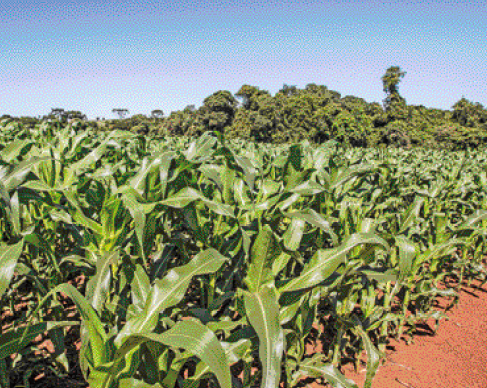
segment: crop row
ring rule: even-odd
[[[67,329],[79,326],[80,339],[79,362],[84,379],[94,388],[136,387],[193,388],[206,386],[275,388],[298,386],[303,378],[323,379],[336,387],[357,387],[339,372],[344,359],[355,358],[358,367],[365,349],[367,376],[365,386],[370,388],[389,337],[413,333],[416,324],[432,318],[438,323],[445,314],[434,308],[438,295],[458,301],[456,290],[464,280],[476,278],[486,281],[485,267],[487,212],[487,151],[451,152],[420,149],[343,149],[331,141],[316,148],[305,142],[289,146],[260,145],[239,140],[229,142],[217,133],[206,133],[197,139],[173,138],[157,141],[128,132],[97,133],[71,124],[59,129],[46,122],[31,130],[11,122],[0,125],[0,290],[2,313],[0,340],[0,387],[10,387],[23,375],[25,384],[42,369],[66,376],[73,367],[66,356]],[[53,350],[48,354],[37,351],[34,338],[48,338]],[[320,345],[320,352],[309,352],[309,344]]]

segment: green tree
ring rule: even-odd
[[[318,120],[314,117],[314,113],[319,106],[319,97],[302,90],[298,90],[292,93],[279,93],[274,97],[277,102],[276,132],[272,134],[276,142],[296,142],[314,137],[318,124]]]
[[[481,124],[487,123],[487,112],[482,104],[472,102],[467,99],[463,97],[453,105],[453,109],[452,120],[462,125],[463,126],[472,128],[481,126]]]
[[[51,108],[51,112],[50,112],[49,116],[52,116],[49,118],[56,118],[60,120],[64,117],[65,113],[65,110],[62,108]]]
[[[408,116],[406,101],[399,93],[399,84],[401,80],[407,73],[403,72],[399,66],[391,66],[386,71],[386,72],[382,78],[383,85],[383,89],[387,96],[384,100],[384,106],[388,116],[388,121],[402,120],[406,120]]]
[[[276,130],[276,125],[279,121],[279,99],[270,95],[270,93],[253,86],[247,85],[243,85],[235,95],[243,99],[242,107],[238,108],[231,128],[229,133],[232,137],[236,136],[263,142],[269,142],[273,140],[272,137]]]
[[[399,66],[390,66],[386,71],[386,72],[382,78],[383,85],[383,89],[386,94],[389,95],[399,94],[398,86],[401,80],[407,73],[402,71]]]
[[[204,127],[208,130],[212,130],[224,131],[224,128],[231,125],[233,120],[238,103],[232,94],[228,91],[224,90],[225,91],[218,91],[204,99],[203,105],[199,110],[199,116]]]
[[[124,108],[116,108],[112,109],[112,112],[118,115],[121,120],[125,119],[126,116],[129,112],[129,110]]]
[[[277,92],[282,94],[285,96],[290,96],[298,94],[299,90],[295,85],[291,85],[283,84],[283,87]]]
[[[151,117],[157,119],[161,119],[164,115],[163,111],[160,109],[156,109],[151,111]]]
[[[87,116],[80,111],[72,110],[64,112],[64,116],[69,120],[76,119],[83,120],[87,120]]]
[[[173,111],[167,118],[164,122],[163,126],[167,133],[173,135],[187,135],[196,118],[194,113],[189,112],[179,110],[181,111]]]
[[[261,100],[265,97],[271,97],[270,92],[263,90],[261,90],[257,87],[245,84],[244,84],[235,95],[235,96],[243,99],[242,105],[244,109],[253,110],[255,111],[259,109],[259,100]]]

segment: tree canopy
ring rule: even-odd
[[[407,73],[398,66],[390,66],[381,78],[385,98],[382,104],[351,95],[344,96],[324,85],[309,83],[303,88],[286,84],[274,95],[256,86],[247,84],[242,85],[234,95],[228,90],[219,90],[204,99],[202,106],[188,105],[182,110],[174,111],[165,117],[162,109],[153,109],[149,116],[140,114],[127,118],[129,111],[124,108],[112,109],[119,119],[100,122],[94,124],[103,130],[122,129],[144,134],[149,132],[164,136],[183,135],[200,135],[207,131],[219,131],[229,138],[238,137],[254,141],[280,143],[295,142],[303,140],[318,143],[333,139],[349,146],[426,146],[456,149],[478,146],[487,142],[487,111],[483,105],[463,97],[454,104],[451,110],[429,108],[422,105],[409,105],[399,92],[399,85]],[[62,108],[53,108],[45,118],[62,121],[74,118],[86,121],[86,116],[77,110],[66,111]],[[36,125],[38,118],[18,118],[26,124]]]

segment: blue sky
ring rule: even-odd
[[[100,117],[113,118],[112,107],[128,108],[131,114],[149,114],[152,109],[162,109],[166,114],[190,104],[200,106],[204,98],[218,90],[237,91],[242,84],[250,84],[275,93],[285,84],[303,87],[308,83],[323,84],[345,96],[351,94],[380,103],[384,97],[380,78],[390,65],[399,65],[407,74],[399,86],[408,103],[448,109],[462,97],[487,105],[487,1],[272,1],[189,1],[169,2],[93,0],[89,1],[3,0],[0,4],[0,114],[23,115],[43,115],[55,107],[81,110],[91,118]]]

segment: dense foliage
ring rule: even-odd
[[[205,132],[200,138],[171,137],[162,141],[125,131],[101,132],[78,121],[68,125],[42,123],[31,128],[5,118],[0,125],[0,289],[3,331],[0,335],[0,387],[10,387],[23,375],[27,385],[31,376],[48,369],[62,376],[72,368],[65,355],[66,328],[80,325],[79,364],[84,377],[93,388],[106,387],[257,387],[297,386],[302,377],[324,379],[336,387],[356,387],[338,371],[344,359],[354,357],[359,365],[362,349],[366,352],[367,381],[364,386],[370,387],[388,338],[412,332],[416,324],[433,317],[438,324],[443,314],[433,307],[438,295],[457,300],[455,289],[467,278],[486,279],[482,260],[486,254],[487,200],[487,154],[486,150],[452,152],[422,149],[344,149],[334,141],[315,147],[308,142],[279,146],[224,139],[220,133]],[[249,111],[267,118],[259,106],[261,99],[275,99],[249,89],[244,92],[246,110],[235,111],[230,94],[206,101],[208,126],[220,129]],[[304,110],[314,104],[310,95],[329,95],[330,103],[318,109],[324,123],[335,111],[340,120],[361,129],[362,123],[323,87],[313,92],[282,95],[286,109],[272,105],[286,122],[293,122],[293,100]],[[52,352],[39,352],[31,341],[40,335],[50,337]],[[323,347],[316,353],[306,351],[308,342]],[[282,130],[282,136],[292,139],[294,134]],[[297,119],[296,125],[313,125]],[[87,283],[75,282],[82,275]]]
[[[359,97],[345,96],[322,85],[309,84],[303,89],[285,84],[273,97],[269,92],[250,85],[243,85],[234,96],[228,91],[218,91],[207,97],[199,109],[191,105],[182,110],[171,112],[167,118],[161,109],[152,110],[150,118],[140,113],[125,119],[128,109],[112,109],[120,118],[116,120],[104,120],[90,123],[102,130],[128,130],[143,134],[153,133],[164,136],[192,136],[216,130],[226,134],[227,138],[240,138],[254,141],[278,144],[297,142],[304,140],[320,144],[328,140],[336,140],[346,146],[362,147],[391,146],[411,147],[418,146],[456,150],[462,150],[487,144],[487,110],[479,103],[475,103],[463,98],[454,104],[451,111],[409,105],[399,92],[399,84],[406,74],[397,66],[390,66],[382,78],[383,89],[386,95],[382,105],[376,102],[370,103]],[[69,120],[87,118],[80,112],[55,108],[43,119],[58,120],[63,126]],[[18,119],[22,124],[34,125],[41,120],[26,117]]]

